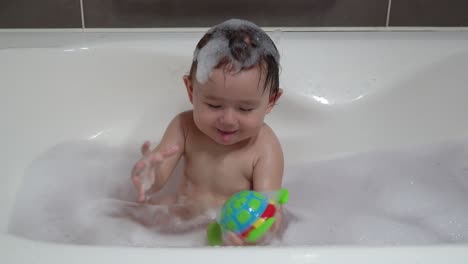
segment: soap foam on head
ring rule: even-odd
[[[201,83],[205,83],[208,79],[211,72],[223,61],[228,63],[230,68],[234,73],[244,69],[252,67],[260,63],[262,58],[268,56],[272,56],[279,65],[279,54],[277,49],[270,37],[260,28],[253,23],[248,21],[237,19],[231,19],[211,28],[206,34],[209,38],[206,43],[199,44],[194,52],[193,61],[197,63],[196,79]]]

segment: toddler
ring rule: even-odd
[[[236,19],[232,19],[211,28],[201,39],[195,49],[189,74],[183,77],[188,98],[193,106],[192,110],[180,113],[173,118],[158,145],[153,150],[147,141],[141,147],[142,157],[135,165],[132,171],[131,178],[138,192],[138,201],[145,202],[149,193],[158,191],[164,186],[179,161],[184,157],[184,166],[182,180],[176,194],[151,202],[159,204],[182,204],[187,202],[200,205],[199,208],[219,208],[233,194],[242,190],[253,190],[261,192],[275,191],[281,188],[283,172],[283,155],[281,146],[274,132],[264,121],[265,116],[271,111],[282,95],[282,91],[279,87],[279,53],[274,43],[264,31],[251,22]],[[231,234],[228,244],[240,245],[243,241]],[[143,182],[149,178],[152,185],[148,193]],[[273,233],[281,224],[281,212],[279,212],[277,224],[272,228]]]

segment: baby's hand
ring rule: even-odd
[[[227,246],[243,246],[248,245],[247,242],[244,241],[235,234],[236,233],[231,232],[227,232],[223,238],[223,244]]]
[[[269,244],[273,238],[273,237],[277,236],[280,231],[281,227],[282,229],[283,213],[281,209],[281,207],[280,210],[276,213],[275,217],[276,221],[275,222],[272,226],[268,233],[264,235],[265,236],[255,243],[249,243],[243,240],[233,232],[227,232],[223,238],[223,244],[227,246],[244,246],[260,244]]]
[[[145,191],[151,187],[154,183],[157,171],[160,166],[164,160],[176,154],[179,148],[176,144],[168,148],[159,151],[151,152],[150,149],[150,141],[145,141],[141,148],[141,152],[143,156],[134,166],[132,170],[131,177],[133,184],[136,188],[138,192],[138,201],[141,202],[145,201]]]

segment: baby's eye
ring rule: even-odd
[[[253,108],[240,108],[240,111],[245,112],[249,112],[253,110]]]
[[[222,105],[209,104],[208,102],[207,105],[211,108],[215,109],[219,109],[221,106]]]

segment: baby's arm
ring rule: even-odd
[[[256,150],[257,156],[255,157],[252,180],[252,188],[254,191],[270,193],[277,191],[281,188],[284,165],[284,160],[281,146],[273,131],[265,124],[263,134],[257,143],[258,149]],[[224,238],[224,244],[237,246],[248,245],[248,243],[241,239],[239,236],[232,232],[227,232]],[[274,225],[272,227],[271,232],[276,233],[282,225],[282,211],[280,207],[275,216],[276,220]]]
[[[271,130],[270,128],[269,134],[265,141],[260,144],[261,146],[257,159],[254,165],[253,176],[253,190],[260,192],[265,192],[276,191],[281,188],[284,166],[284,161],[282,149],[280,144],[277,138]]]
[[[271,193],[269,192],[277,191],[281,188],[284,163],[283,155],[280,143],[272,130],[267,126],[265,126],[265,133],[258,145],[259,146],[258,155],[254,164],[253,177],[253,191]],[[229,231],[224,243],[228,245],[234,245],[238,246],[245,245],[248,244],[245,242],[235,234]],[[283,215],[281,207],[275,215],[276,220],[274,225],[272,227],[271,232],[275,233],[280,229],[282,222],[282,215]]]
[[[266,127],[266,134],[263,142],[260,143],[261,148],[254,167],[253,176],[253,190],[260,192],[270,192],[279,190],[282,186],[282,180],[284,168],[284,159],[282,149],[279,141],[270,127]],[[282,223],[282,210],[280,209],[275,216],[276,220],[272,228],[273,233],[274,232],[278,231]]]
[[[186,132],[184,120],[184,112],[176,116],[170,123],[167,128],[160,142],[152,152],[155,153],[177,146],[177,152],[172,156],[164,160],[164,161],[155,172],[155,183],[153,186],[153,190],[156,191],[160,190],[165,184],[175,168],[178,162],[182,156],[184,152],[185,146],[185,138]]]
[[[172,120],[168,126],[159,144],[151,152],[149,142],[145,142],[142,147],[143,158],[136,163],[132,171],[132,179],[134,184],[138,190],[139,194],[138,201],[143,201],[145,191],[142,184],[142,177],[149,177],[154,179],[153,181],[154,185],[152,186],[151,191],[158,191],[163,187],[172,173],[184,152],[185,146],[185,137],[186,133],[184,119],[184,113],[181,113]],[[146,165],[150,167],[145,170],[152,174],[153,178],[149,175],[141,175],[145,169]]]

